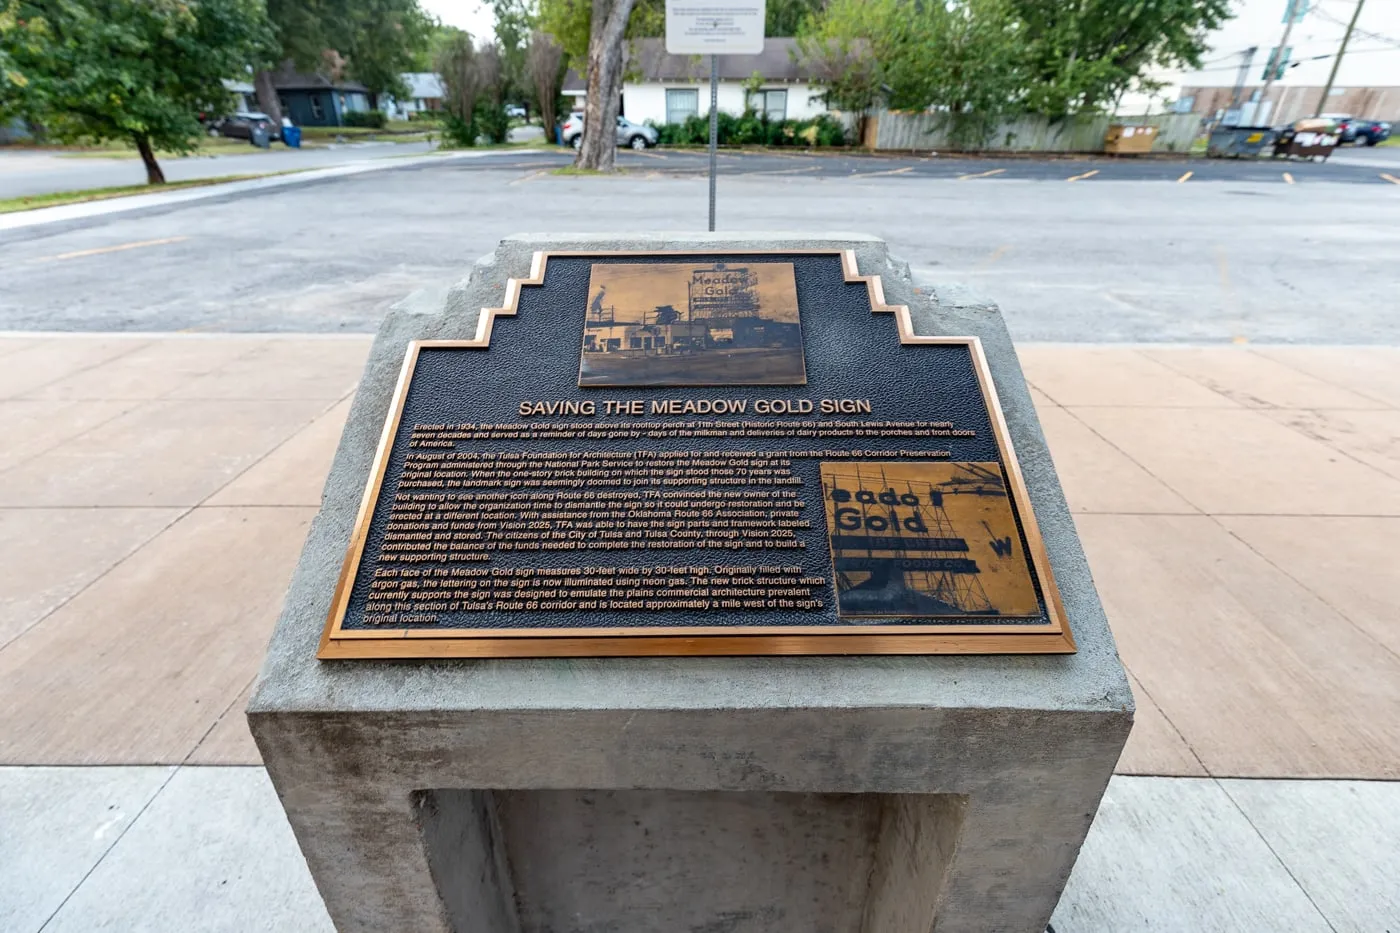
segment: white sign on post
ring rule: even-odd
[[[759,54],[764,50],[765,0],[666,0],[666,52],[673,54]]]

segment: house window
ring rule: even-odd
[[[311,113],[314,120],[324,120],[324,112],[322,102],[319,95],[314,94],[309,97]]]
[[[666,123],[671,124],[683,123],[687,118],[698,114],[698,104],[699,94],[698,89],[666,89]]]
[[[748,98],[748,108],[759,114],[766,114],[770,120],[780,121],[786,119],[787,91],[782,89],[752,91]]]

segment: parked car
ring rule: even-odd
[[[1391,130],[1391,125],[1387,122],[1365,119],[1355,119],[1348,122],[1342,133],[1343,141],[1352,141],[1359,145],[1374,146],[1388,138]]]
[[[277,140],[281,138],[280,127],[266,113],[242,111],[215,120],[209,124],[209,134],[232,138],[251,139],[254,127],[260,126],[265,129],[270,140]]]
[[[617,120],[617,145],[640,150],[656,145],[658,141],[657,131],[652,127],[630,122],[625,117],[619,116]],[[562,128],[563,143],[576,149],[581,146],[584,123],[584,115],[582,111],[572,111]]]
[[[505,115],[509,118],[517,118],[524,119],[527,115],[526,108],[516,105],[507,105],[505,108]]]

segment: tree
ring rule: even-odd
[[[533,5],[525,0],[491,0],[494,11],[494,32],[501,59],[503,101],[529,100],[532,83],[527,62],[529,41],[537,19]]]
[[[275,28],[278,43],[257,70],[254,83],[260,108],[279,123],[283,115],[274,85],[273,69],[287,61],[302,69],[319,69],[328,50],[346,57],[348,74],[365,84],[376,98],[382,92],[403,92],[400,73],[413,67],[419,53],[426,49],[433,38],[434,20],[422,11],[417,0],[266,0],[268,17]]]
[[[615,168],[616,146],[616,123],[618,118],[623,67],[623,42],[626,28],[635,0],[593,0],[588,53],[588,85],[583,134],[579,153],[575,163],[580,168],[610,172]]]
[[[537,30],[531,35],[527,53],[528,70],[546,134],[550,139],[559,116],[557,108],[561,94],[566,67],[563,47],[552,36]]]
[[[475,111],[481,94],[480,71],[476,58],[476,49],[469,34],[459,30],[441,49],[435,68],[442,79],[444,90],[444,107],[448,115],[446,131],[460,145],[473,146],[477,133]]]
[[[8,6],[15,25],[0,24],[0,54],[9,61],[0,90],[0,112],[14,113],[44,125],[49,133],[60,140],[120,140],[139,151],[151,185],[165,182],[155,151],[191,152],[203,130],[196,115],[223,109],[229,97],[222,80],[242,73],[265,53],[273,38],[260,0],[21,0]]]
[[[1151,84],[1144,78],[1149,69],[1160,67],[1198,67],[1209,34],[1231,16],[1228,0],[1013,0],[1010,4],[1023,23],[1027,39],[1026,60],[1030,69],[1026,102],[1029,110],[1053,116],[1104,109],[1130,86]]]
[[[826,4],[825,0],[766,0],[765,9],[765,36],[770,37],[794,37],[799,35],[805,21],[820,15]]]
[[[483,42],[478,45],[475,56],[479,97],[476,113],[476,127],[491,143],[500,144],[507,142],[509,127],[509,121],[504,112],[506,83],[504,58],[497,44],[490,42]]]
[[[432,38],[435,22],[419,6],[417,0],[356,0],[348,5],[349,18],[347,36],[336,48],[348,58],[348,75],[368,87],[371,108],[378,109],[380,94],[403,96],[409,92],[401,74],[412,68],[418,52],[427,48]]]

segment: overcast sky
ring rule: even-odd
[[[446,24],[467,30],[474,38],[481,38],[492,34],[493,15],[488,4],[479,0],[420,0],[420,4],[426,11]]]

